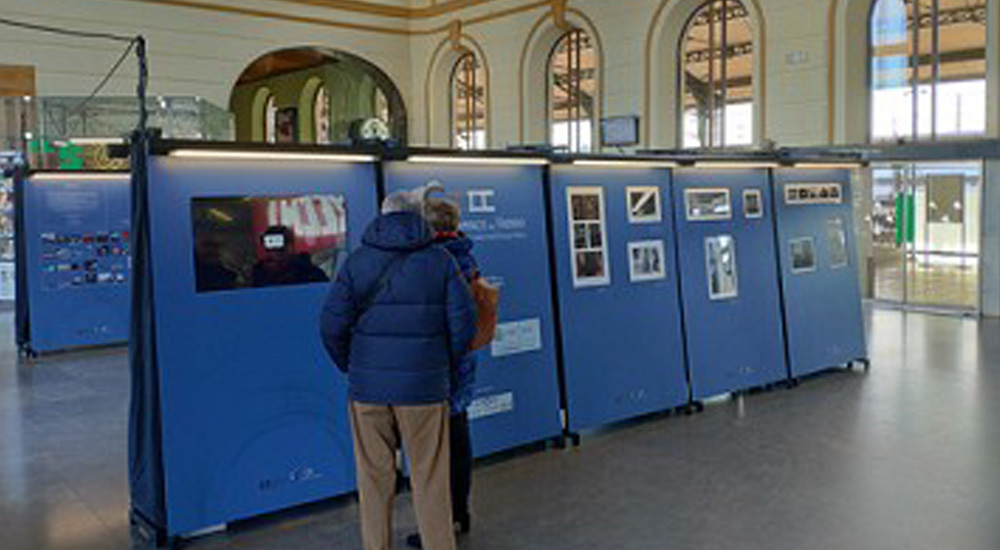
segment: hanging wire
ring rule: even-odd
[[[93,92],[86,97],[83,102],[70,112],[68,116],[71,118],[82,113],[86,108],[103,90],[118,71],[138,44],[138,39],[133,39],[128,46],[108,72],[102,79]],[[140,116],[142,109],[143,106],[140,106]]]
[[[0,24],[23,29],[75,37],[108,40],[122,42],[133,42],[136,38],[104,33],[72,30],[31,23],[0,17]]]
[[[72,117],[78,115],[84,111],[91,101],[97,97],[120,69],[134,49],[137,55],[139,66],[139,76],[137,90],[139,105],[139,120],[137,126],[139,130],[145,130],[148,120],[148,111],[146,103],[146,92],[148,85],[148,62],[146,52],[146,42],[143,36],[129,37],[108,33],[72,30],[16,20],[0,17],[0,25],[39,32],[80,38],[105,40],[129,44],[126,49],[90,95],[68,115]]]

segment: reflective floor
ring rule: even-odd
[[[876,298],[890,302],[903,303],[905,293],[907,303],[912,305],[962,309],[975,311],[979,306],[979,272],[976,261],[971,261],[965,266],[958,265],[922,264],[912,260],[908,263],[905,276],[899,250],[883,247],[874,247],[873,252],[873,293]]]
[[[653,419],[586,437],[581,448],[564,452],[531,452],[482,464],[476,471],[474,531],[463,547],[481,550],[660,549],[859,550],[995,550],[1000,541],[1000,323],[876,310],[870,317],[873,368],[870,374],[839,372],[808,380],[800,388],[747,397],[743,411],[733,401],[712,405],[702,415]],[[0,550],[126,549],[144,547],[131,541],[127,522],[126,441],[127,378],[124,354],[109,352],[48,359],[31,366],[18,365],[9,338],[0,345]],[[293,514],[259,521],[189,545],[195,549],[358,549],[356,509],[349,498]],[[415,525],[406,496],[399,500],[399,534],[408,532]],[[4,312],[2,334],[10,335],[10,316]]]

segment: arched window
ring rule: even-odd
[[[469,52],[463,55],[455,64],[451,78],[451,105],[452,145],[458,149],[469,150],[486,149],[486,71],[474,53]]]
[[[950,136],[983,135],[986,130],[986,0],[874,0],[870,19],[869,35],[871,100],[870,109],[870,136],[872,140],[931,139]]]
[[[572,152],[592,152],[596,111],[597,91],[597,52],[592,38],[584,30],[576,29],[565,34],[556,44],[550,56],[548,65],[549,111],[549,141],[554,147]]]
[[[753,32],[747,8],[738,0],[709,0],[698,7],[688,22],[681,36],[679,68],[680,105],[683,116],[681,142],[684,147],[720,147],[750,145],[753,141],[754,122],[753,95],[754,55]]]
[[[320,85],[316,90],[312,105],[314,137],[317,144],[327,144],[331,143],[331,122],[330,99],[329,91],[325,85]]]
[[[263,114],[264,124],[264,133],[265,141],[269,143],[277,143],[277,110],[276,101],[274,95],[270,95],[266,100]]]

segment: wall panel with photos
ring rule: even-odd
[[[682,170],[675,172],[674,201],[692,397],[699,399],[770,384],[787,379],[782,328],[782,317],[772,215],[768,207],[771,198],[770,171],[762,169]]]
[[[131,196],[129,175],[124,173],[36,173],[22,182],[18,187],[23,196],[18,202],[24,230],[17,238],[23,240],[25,254],[16,259],[24,284],[18,302],[22,320],[18,327],[18,344],[26,353],[45,353],[83,347],[123,344],[128,340],[131,273],[130,231],[131,227]]]
[[[688,399],[670,204],[670,170],[646,168],[602,168],[561,165],[552,166],[552,215],[564,356],[564,375],[569,429],[579,431],[683,405]]]
[[[850,175],[845,170],[803,170],[784,169],[775,171],[777,236],[781,265],[790,373],[795,378],[864,359],[867,355],[864,333],[859,280],[857,272],[855,234],[849,229],[854,227]]]

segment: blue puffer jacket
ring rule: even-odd
[[[348,374],[351,399],[362,403],[396,405],[418,405],[442,402],[449,398],[449,390],[456,382],[458,366],[475,334],[476,310],[470,291],[453,258],[439,246],[434,246],[431,230],[418,214],[396,213],[379,217],[367,229],[360,248],[349,257],[338,275],[325,304],[321,319],[321,330],[324,343],[338,368]],[[376,284],[387,266],[403,254],[406,258],[394,266],[382,289],[366,312],[359,311],[365,296]]]
[[[451,391],[450,402],[452,414],[460,414],[466,411],[474,398],[474,388],[478,363],[475,352],[465,354],[458,367],[457,380]],[[478,275],[478,265],[472,254],[474,243],[469,238],[462,234],[439,233],[436,240],[455,258],[465,279],[470,282]]]

